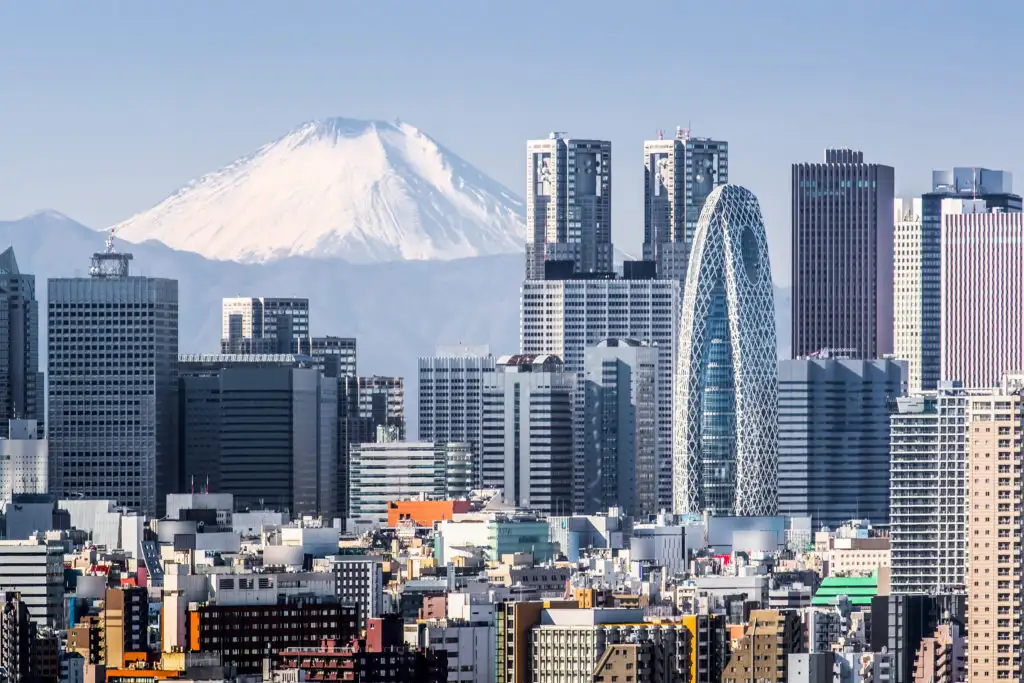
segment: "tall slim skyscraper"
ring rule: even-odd
[[[995,386],[1003,374],[1024,369],[1024,287],[1024,213],[989,212],[985,200],[944,199],[942,203],[943,218],[941,276],[941,377],[945,380],[961,380],[966,388]]]
[[[587,348],[606,338],[627,338],[647,342],[658,350],[657,407],[657,424],[656,435],[658,507],[668,509],[672,504],[673,379],[679,330],[680,282],[673,280],[629,279],[583,279],[524,281],[522,288],[521,315],[521,349],[528,354],[552,354],[564,360],[566,371],[575,374],[573,402],[574,462],[574,501],[576,511],[582,511],[585,485],[585,466],[583,434],[585,353]]]
[[[889,523],[890,403],[906,392],[906,362],[883,359],[869,360],[820,357],[779,361],[778,497],[780,514],[811,517],[813,529],[825,526],[835,530],[852,519],[867,519],[874,525],[885,526]]]
[[[622,507],[627,515],[640,518],[658,513],[657,451],[658,348],[631,339],[607,339],[585,350],[584,411],[585,513],[598,514],[612,507]]]
[[[966,416],[967,395],[960,383],[941,383],[936,391],[899,398],[894,405],[890,420],[890,493],[891,589],[893,594],[942,593],[964,590],[967,558],[966,440],[967,434]]]
[[[222,327],[221,352],[227,354],[277,353],[311,353],[309,327],[309,301],[305,298],[234,297],[222,299]]]
[[[551,515],[567,515],[572,506],[573,449],[572,408],[573,375],[565,370],[560,358],[548,355],[525,354],[498,358],[495,372],[485,376],[483,391],[481,478],[483,487],[501,489],[506,503]]]
[[[643,259],[655,262],[658,277],[684,280],[692,241],[703,204],[713,188],[728,183],[728,143],[707,138],[690,137],[688,130],[678,129],[674,139],[648,140],[644,144],[645,192],[645,226],[643,250]]]
[[[613,249],[611,239],[611,142],[568,138],[563,133],[552,133],[548,139],[527,141],[527,184],[526,205],[527,219],[526,280],[539,280],[545,277],[545,261],[571,262],[577,273],[608,273],[613,271]]]
[[[949,171],[932,171],[932,191],[914,199],[897,199],[895,203],[895,256],[894,269],[895,313],[894,344],[896,357],[908,360],[910,365],[909,388],[912,393],[936,389],[941,373],[941,240],[943,217],[943,200],[951,198],[984,200],[988,210],[1019,214],[1022,209],[1022,197],[1012,193],[1012,176],[1008,172],[975,167],[957,167]]]
[[[479,474],[481,414],[483,381],[486,376],[495,372],[495,359],[487,346],[443,346],[437,348],[436,356],[419,358],[418,396],[419,414],[418,428],[419,440],[441,443],[462,442],[469,443],[474,477]]]
[[[35,275],[20,273],[13,247],[9,247],[0,254],[0,415],[0,419],[9,418],[37,420],[41,432],[43,428],[43,403],[44,389],[38,367],[38,304],[35,294]]]
[[[112,499],[123,506],[154,516],[163,507],[165,495],[180,486],[177,458],[178,414],[177,385],[178,313],[178,281],[129,275],[130,253],[117,253],[110,238],[105,252],[93,254],[89,278],[58,278],[48,280],[48,423],[52,491],[63,497]]]
[[[859,358],[877,358],[893,352],[893,327],[894,173],[892,167],[864,162],[862,152],[845,149],[827,149],[823,163],[795,163],[792,169],[792,357],[804,357],[823,349],[840,349]]]
[[[683,299],[675,390],[674,509],[680,513],[711,512],[718,515],[775,515],[777,508],[777,357],[772,278],[764,225],[756,197],[747,189],[731,184],[714,189],[705,203],[696,231]]]

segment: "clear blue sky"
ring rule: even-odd
[[[731,181],[750,187],[761,200],[772,244],[774,278],[789,282],[789,163],[818,159],[826,145],[861,148],[869,160],[895,165],[898,194],[926,190],[930,168],[973,164],[1024,172],[1024,138],[1019,134],[1024,104],[1021,40],[1024,3],[1004,2],[780,2],[455,1],[264,2],[260,1],[78,2],[9,2],[0,4],[0,218],[14,218],[41,208],[55,208],[90,226],[101,228],[154,204],[189,180],[246,154],[303,121],[318,117],[401,118],[421,128],[522,195],[525,140],[555,130],[614,141],[614,234],[618,247],[636,254],[642,232],[641,140],[691,121],[694,133],[730,141]]]

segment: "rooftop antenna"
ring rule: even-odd
[[[977,200],[977,169],[976,167],[972,169],[972,199]]]
[[[663,140],[663,130],[659,129],[657,132],[658,140]]]

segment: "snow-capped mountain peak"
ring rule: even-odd
[[[520,251],[524,240],[523,200],[412,125],[405,123],[332,118],[303,124],[286,135],[222,169],[193,181],[158,205],[114,227],[119,237],[134,242],[155,239],[177,249],[192,251],[214,259],[257,262],[298,255],[320,258],[339,258],[358,263],[413,259],[447,259]]]

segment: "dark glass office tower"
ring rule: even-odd
[[[797,163],[792,166],[792,355],[796,358],[825,349],[840,350],[851,357],[876,358],[893,352],[893,328],[894,172],[892,167],[864,162],[862,152],[845,149],[825,150],[824,163]]]

